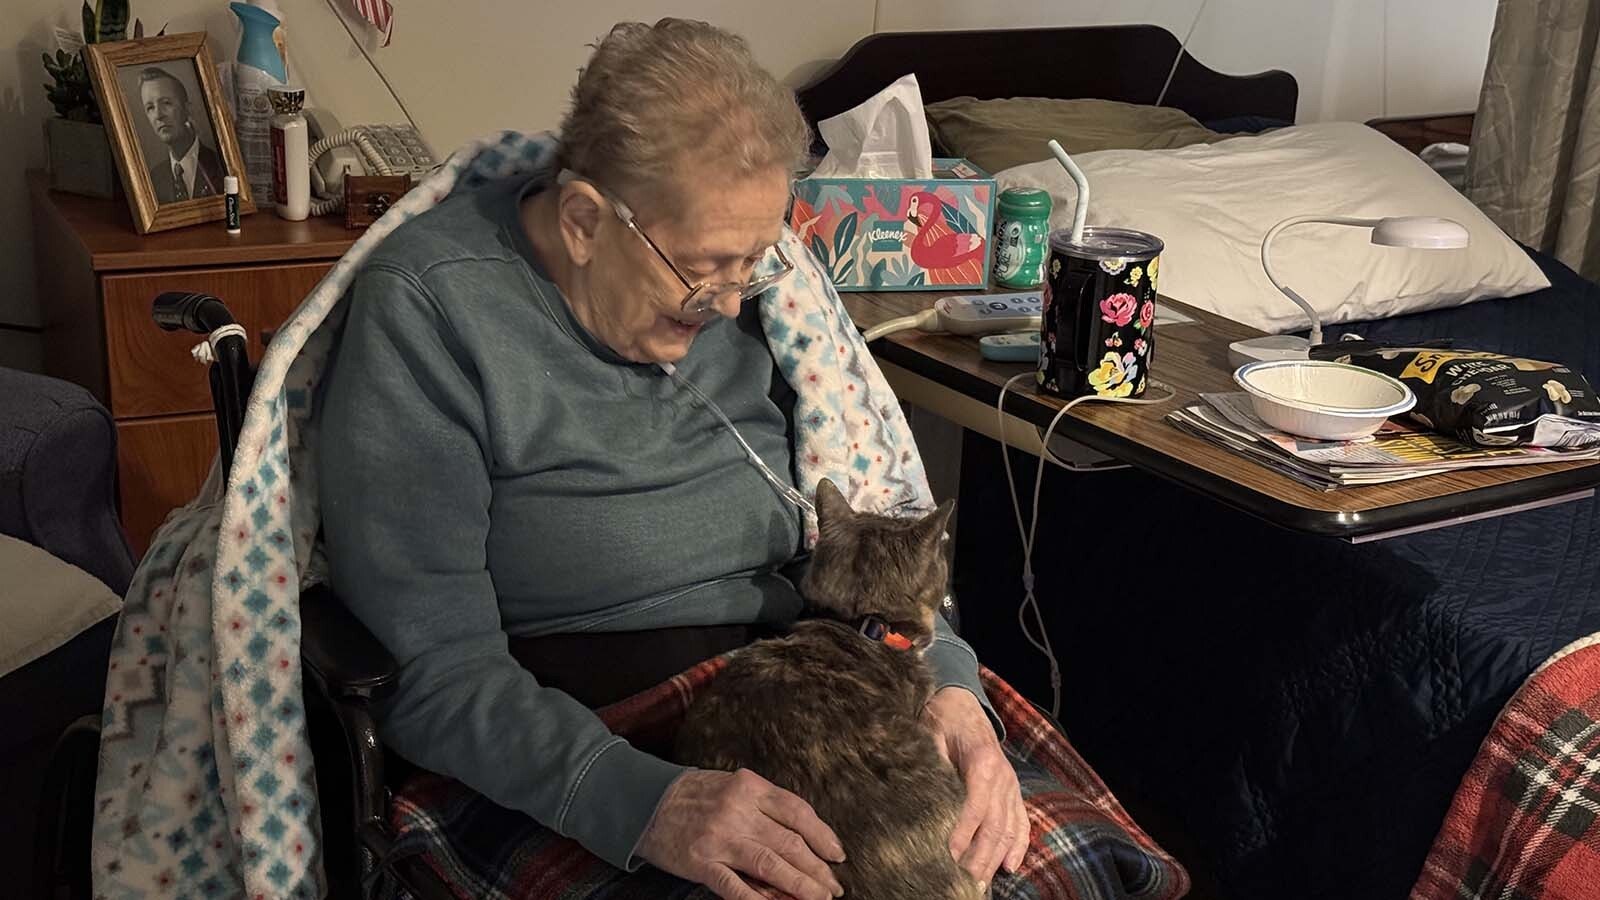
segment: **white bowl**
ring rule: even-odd
[[[1255,414],[1272,427],[1291,434],[1326,441],[1348,441],[1369,437],[1387,418],[1409,411],[1417,401],[1411,389],[1395,378],[1361,367],[1328,361],[1285,360],[1250,363],[1237,369],[1233,379],[1250,394]]]

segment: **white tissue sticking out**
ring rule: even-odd
[[[932,177],[931,145],[918,84],[914,74],[907,74],[850,111],[818,122],[818,130],[829,150],[812,175],[820,177],[904,178],[927,179]]]

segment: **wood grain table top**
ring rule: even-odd
[[[1229,343],[1261,332],[1162,296],[1159,303],[1193,318],[1193,323],[1158,325],[1150,376],[1177,392],[1171,401],[1150,406],[1084,402],[1067,413],[1055,430],[1058,434],[1285,527],[1304,532],[1351,538],[1417,527],[1565,497],[1600,486],[1600,461],[1577,462],[1471,469],[1389,484],[1318,491],[1174,427],[1163,418],[1174,409],[1199,403],[1199,393],[1236,391],[1226,350]],[[993,405],[1003,384],[1013,376],[1033,371],[1033,363],[998,363],[980,357],[976,337],[903,331],[876,341],[871,348],[880,357],[974,399]],[[849,292],[840,295],[857,326],[863,330],[890,319],[927,309],[938,297],[960,292]],[[1028,377],[1007,392],[1005,410],[1040,427],[1048,425],[1065,401],[1039,391]]]
[[[163,268],[213,266],[339,259],[365,231],[345,229],[342,215],[314,217],[301,221],[283,220],[267,205],[242,218],[240,235],[227,235],[221,221],[143,235],[136,232],[126,199],[105,200],[50,190],[48,175],[35,169],[27,172],[27,183],[36,200],[35,209],[60,217],[83,247],[94,272],[108,272]]]

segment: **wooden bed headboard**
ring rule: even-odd
[[[906,73],[915,73],[925,104],[965,95],[986,99],[1025,96],[1063,99],[1094,98],[1153,105],[1181,46],[1176,36],[1153,24],[1061,28],[877,33],[858,41],[840,60],[796,93],[810,124],[852,108]],[[1295,119],[1298,89],[1294,76],[1279,70],[1234,77],[1211,69],[1185,53],[1163,104],[1185,111],[1202,122],[1237,116],[1257,116],[1291,122]]]

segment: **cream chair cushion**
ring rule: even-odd
[[[122,601],[105,584],[85,572],[24,541],[0,535],[0,678],[47,654],[120,609]]]

